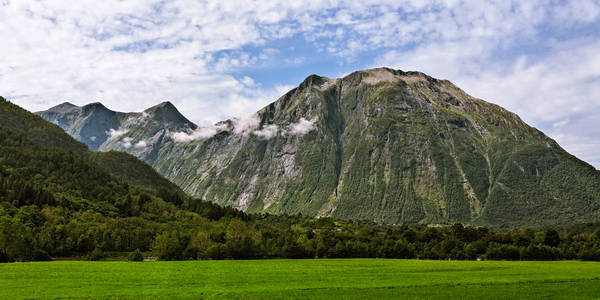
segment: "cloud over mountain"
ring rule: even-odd
[[[123,111],[139,111],[149,104],[168,99],[184,109],[185,116],[202,125],[213,124],[219,120],[248,115],[274,100],[298,81],[313,72],[336,78],[355,69],[384,65],[405,70],[419,70],[437,77],[450,79],[475,96],[488,99],[519,113],[523,118],[558,139],[562,145],[598,166],[600,153],[588,140],[598,140],[599,100],[599,52],[600,0],[480,1],[313,1],[304,3],[291,1],[208,1],[202,2],[145,0],[125,1],[6,1],[0,1],[0,35],[5,37],[0,57],[0,89],[7,98],[31,110],[40,110],[67,100],[81,105],[95,99]]]

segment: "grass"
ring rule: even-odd
[[[294,298],[384,298],[431,299],[450,298],[473,299],[536,299],[540,298],[587,299],[600,297],[600,263],[572,261],[544,262],[446,261],[393,260],[375,259],[321,259],[317,260],[196,261],[176,262],[92,262],[68,261],[0,264],[0,298],[80,298],[84,297],[105,298]]]

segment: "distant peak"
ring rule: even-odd
[[[79,107],[69,102],[64,102],[60,104],[55,107]]]
[[[394,70],[387,68],[384,67],[380,68],[369,69],[361,72],[367,76],[363,76],[362,81],[368,84],[376,84],[380,82],[392,82],[397,80],[399,76],[398,72]]]
[[[80,109],[80,107],[69,102],[64,102],[60,104],[50,108],[50,109],[46,110],[50,112],[55,112],[62,113],[69,112],[75,110]]]
[[[49,109],[51,110],[55,108],[74,108],[79,107],[69,102],[64,102],[51,108]]]
[[[326,78],[328,77],[320,76],[315,74],[311,74],[313,75],[309,75],[300,85],[300,89],[305,88],[311,86],[317,86],[320,90],[325,90],[336,83],[338,79]]]
[[[105,112],[112,112],[111,110],[105,107],[102,103],[98,102],[94,102],[83,106],[81,109],[84,114],[100,112],[104,113]]]
[[[147,112],[154,111],[159,109],[168,110],[178,111],[176,107],[169,101],[164,101],[145,110]]]
[[[100,108],[107,109],[102,103],[98,102],[92,102],[94,103],[90,103],[82,107],[85,108]]]
[[[391,68],[387,67],[375,67],[377,68],[366,69],[361,72],[364,72],[373,74],[382,73],[390,73],[396,75],[399,73],[403,73],[402,72],[401,70],[395,70]]]
[[[176,107],[169,101],[164,101],[143,111],[152,116],[154,120],[159,120],[167,123],[174,122],[177,124],[187,124],[191,128],[196,128],[197,126],[182,115]]]

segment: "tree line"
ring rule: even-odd
[[[231,209],[217,208],[200,213],[183,211],[162,200],[155,199],[145,204],[147,212],[144,217],[108,217],[93,211],[73,211],[63,207],[30,205],[16,207],[5,201],[0,203],[0,262],[49,260],[53,257],[78,257],[84,259],[101,259],[107,256],[127,256],[139,258],[141,252],[162,260],[295,258],[377,258],[483,260],[552,260],[567,259],[600,260],[600,226],[594,224],[565,230],[549,229],[545,230],[523,229],[507,231],[495,231],[485,228],[456,224],[448,226],[407,225],[399,226],[385,226],[365,222],[336,220],[329,218],[313,219],[299,216],[247,215]]]

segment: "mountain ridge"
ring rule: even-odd
[[[98,101],[79,107],[68,102],[62,103],[47,110],[34,113],[59,126],[72,136],[88,145],[91,150],[98,151],[123,150],[132,147],[142,141],[131,136],[131,141],[115,145],[115,140],[131,127],[144,122],[149,117],[156,121],[161,121],[157,126],[148,126],[147,122],[141,126],[146,129],[146,136],[150,131],[153,135],[160,132],[163,127],[172,130],[184,130],[188,128],[194,129],[198,127],[182,115],[172,103],[164,101],[141,112],[128,113],[110,110]],[[168,126],[164,124],[172,123]]]

